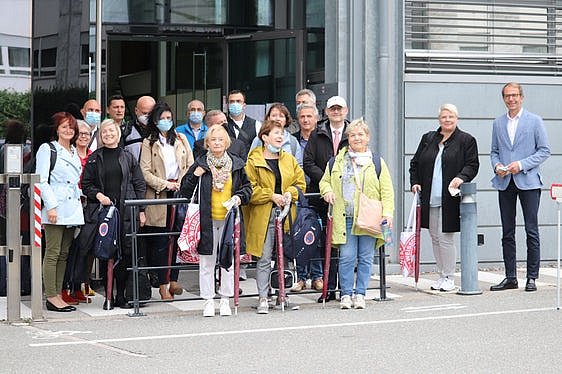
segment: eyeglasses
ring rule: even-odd
[[[79,132],[79,137],[83,136],[86,137],[90,137],[91,135],[91,133],[87,132]]]
[[[520,93],[516,93],[514,94],[505,94],[502,96],[506,99],[512,98],[516,98],[522,95],[518,94]]]

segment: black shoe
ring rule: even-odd
[[[124,298],[116,298],[115,302],[114,307],[118,307],[122,309],[129,309],[133,308],[133,305],[128,303],[126,299]]]
[[[46,300],[46,306],[47,310],[51,311],[60,312],[70,312],[76,310],[76,308],[69,306],[62,307],[60,308],[51,303],[49,300]]]
[[[518,282],[516,278],[505,278],[503,281],[496,285],[494,285],[490,287],[490,291],[500,291],[510,289],[517,289],[518,287]]]
[[[325,302],[328,302],[332,300],[336,300],[336,293],[335,291],[331,291],[327,293],[326,297]],[[322,295],[318,298],[317,302],[320,303],[322,303],[324,300],[322,296]]]
[[[528,277],[527,282],[525,287],[525,291],[530,292],[537,291],[537,288],[535,283],[535,279],[529,278]]]
[[[150,282],[152,288],[157,288],[157,290],[160,286],[160,283],[157,274],[154,272],[150,272],[148,273]]]
[[[114,309],[114,301],[106,298],[103,304],[103,310],[110,310]]]

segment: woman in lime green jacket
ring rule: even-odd
[[[332,168],[328,166],[319,184],[321,194],[326,202],[333,205],[333,222],[332,245],[339,246],[340,251],[339,264],[339,276],[341,291],[340,308],[345,309],[355,308],[360,309],[365,309],[365,295],[368,284],[375,249],[384,243],[382,235],[375,235],[356,227],[360,187],[368,197],[382,202],[382,215],[391,227],[394,210],[394,195],[392,181],[386,163],[381,158],[381,170],[378,178],[369,144],[370,135],[368,126],[361,118],[351,122],[346,129],[349,143],[349,147],[342,148],[337,155]],[[354,270],[357,261],[357,278],[354,283]],[[361,186],[357,186],[356,180],[360,181]],[[352,298],[355,284],[355,297]]]

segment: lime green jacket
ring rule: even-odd
[[[327,165],[324,175],[319,183],[320,193],[323,197],[327,192],[334,192],[335,196],[335,201],[332,214],[333,218],[332,245],[340,245],[346,243],[346,231],[345,222],[346,218],[343,195],[342,177],[343,173],[345,156],[347,152],[347,147],[343,147],[336,157],[331,173]],[[361,168],[359,180],[364,184],[363,191],[369,198],[381,201],[383,207],[382,216],[393,217],[394,211],[394,194],[392,180],[387,165],[381,157],[381,167],[380,180],[377,178],[375,166],[372,162]],[[352,235],[369,235],[377,238],[377,248],[384,243],[382,235],[373,235],[356,227],[355,222],[357,217],[359,196],[359,189],[356,189],[354,199],[354,214],[352,230]]]

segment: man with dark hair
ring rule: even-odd
[[[244,142],[247,148],[245,157],[242,159],[246,159],[252,142],[261,128],[261,122],[254,119],[246,115],[244,111],[245,107],[246,107],[245,96],[243,92],[239,90],[233,90],[229,92],[228,99],[228,131],[231,136]]]

